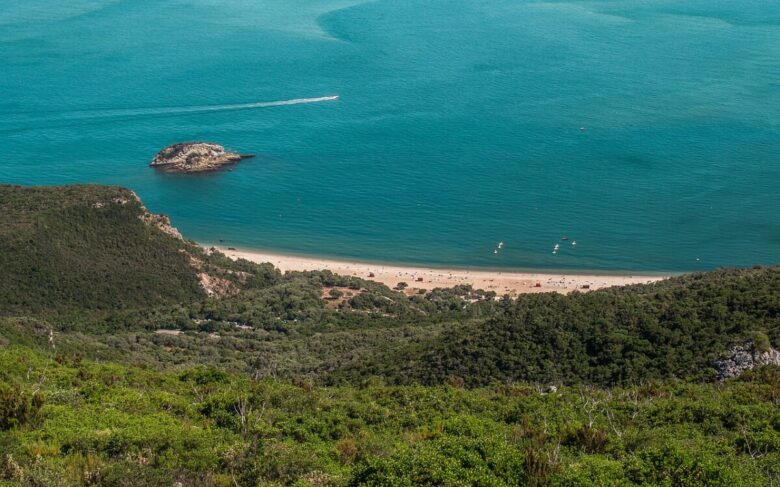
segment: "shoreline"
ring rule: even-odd
[[[576,290],[583,292],[617,286],[656,282],[670,277],[674,274],[585,274],[561,272],[507,271],[479,269],[449,268],[394,264],[374,263],[326,258],[287,255],[271,252],[229,248],[221,245],[213,245],[216,249],[233,259],[241,258],[257,263],[271,263],[283,272],[298,271],[329,270],[336,274],[355,277],[381,283],[391,288],[404,281],[408,286],[406,290],[407,294],[414,294],[422,290],[429,291],[434,288],[470,284],[475,289],[494,291],[500,296],[507,294],[514,297],[520,294],[554,292],[566,294]]]

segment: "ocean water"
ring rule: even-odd
[[[186,236],[202,242],[293,253],[436,265],[612,271],[682,271],[780,261],[780,2],[773,0],[604,0],[600,1],[446,0],[77,0],[0,0],[0,182],[20,184],[102,183],[131,187],[152,211],[168,214]],[[222,173],[183,176],[160,173],[146,166],[159,148],[183,140],[210,140],[258,156]],[[275,103],[339,95],[338,101]],[[495,255],[497,241],[506,245]]]

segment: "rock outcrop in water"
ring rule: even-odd
[[[167,171],[187,173],[214,171],[228,165],[236,164],[243,159],[254,157],[250,154],[240,154],[227,152],[223,146],[214,143],[196,142],[178,143],[165,148],[156,155],[150,165]]]

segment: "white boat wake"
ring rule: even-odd
[[[326,97],[292,99],[276,101],[239,104],[232,104],[205,106],[166,107],[154,108],[120,109],[78,112],[70,112],[71,115],[76,114],[85,114],[91,117],[118,116],[174,115],[179,114],[200,113],[243,110],[302,104],[318,103],[338,100],[339,96],[324,96]]]
[[[89,120],[111,118],[140,117],[206,113],[245,110],[283,106],[328,102],[339,100],[339,95],[310,98],[302,98],[274,101],[237,104],[210,105],[200,106],[160,107],[83,110],[57,112],[51,113],[46,117],[35,116],[23,119],[24,122],[41,122]]]

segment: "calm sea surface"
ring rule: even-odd
[[[677,271],[780,261],[780,1],[738,0],[536,2],[517,0],[383,0],[367,2],[344,0],[0,0],[0,182],[22,184],[102,183],[127,186],[138,192],[151,210],[167,214],[190,239],[239,247],[394,262],[505,268]],[[182,140],[208,140],[259,156],[222,173],[194,176],[166,175],[146,167],[159,148]],[[339,100],[248,108],[242,105],[335,95]]]

